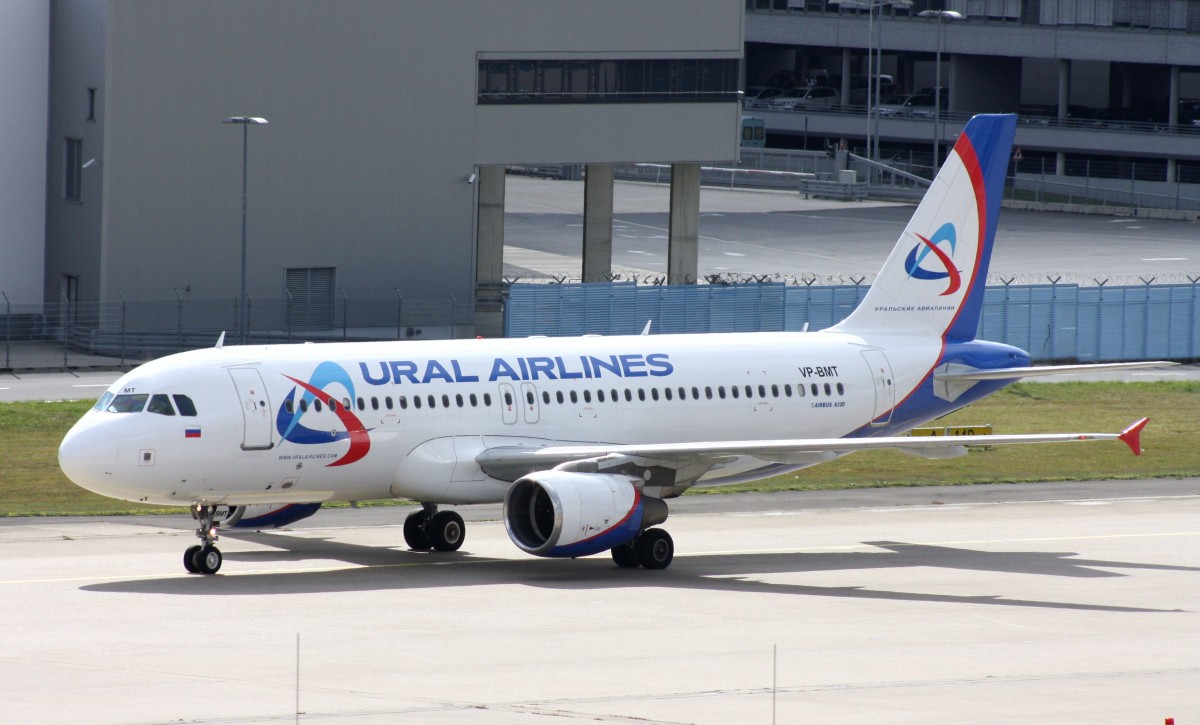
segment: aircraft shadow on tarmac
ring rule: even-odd
[[[390,589],[398,590],[513,583],[548,589],[601,589],[639,587],[662,587],[736,593],[756,593],[922,602],[936,602],[1111,612],[1180,612],[1185,610],[1005,598],[999,594],[959,595],[877,589],[861,586],[823,586],[763,581],[756,578],[770,575],[920,567],[1076,578],[1104,578],[1129,576],[1108,569],[1133,569],[1198,573],[1200,567],[1191,567],[1075,558],[1072,552],[997,552],[886,541],[863,542],[882,551],[813,553],[711,554],[678,556],[668,570],[619,569],[606,555],[573,560],[543,559],[491,559],[464,552],[428,553],[277,534],[239,532],[225,537],[273,547],[269,550],[245,552],[231,551],[225,554],[227,576],[176,576],[101,583],[80,587],[89,592],[210,596],[287,594]],[[355,567],[238,574],[238,565],[314,560],[336,560]],[[1002,589],[1003,579],[997,578],[988,588]]]

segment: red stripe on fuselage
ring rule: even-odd
[[[370,439],[367,431],[363,426],[360,420],[349,410],[334,400],[333,411],[348,431],[350,447],[343,457],[329,464],[328,467],[347,465],[362,459],[370,450]],[[285,376],[318,398],[328,401],[331,397],[322,390],[290,376]]]

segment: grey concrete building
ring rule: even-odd
[[[0,98],[6,99],[0,107],[0,263],[0,315],[20,315],[27,306],[40,308],[44,261],[46,170],[45,163],[49,38],[49,11],[44,0],[10,0],[0,5]]]
[[[180,318],[180,328],[291,330],[341,326],[414,326],[426,336],[498,332],[497,303],[503,230],[504,165],[576,163],[593,165],[589,219],[591,263],[604,270],[605,197],[611,217],[611,163],[641,161],[680,165],[680,214],[695,216],[699,185],[692,164],[736,158],[743,6],[741,0],[673,0],[410,2],[398,0],[53,0],[50,21],[51,60],[45,266],[46,299],[65,306],[66,322],[104,330],[140,318],[148,326]],[[246,318],[241,316],[243,165],[246,171]],[[222,123],[238,116],[265,118],[263,126]],[[679,281],[689,281],[685,248]]]
[[[842,108],[806,110],[802,113],[765,112],[768,131],[796,137],[805,129],[818,144],[825,138],[847,138],[851,145],[861,147],[869,133],[865,95],[854,89],[870,74],[866,61],[873,48],[882,72],[904,91],[936,87],[939,77],[946,96],[945,123],[935,130],[931,113],[880,117],[876,134],[885,143],[931,149],[934,138],[950,144],[971,113],[1021,111],[1016,143],[1023,151],[1022,171],[1080,175],[1104,169],[1128,181],[1134,173],[1138,180],[1200,183],[1200,124],[1200,68],[1200,0],[746,0],[746,84],[752,87],[784,72],[799,82],[817,78],[841,90]]]

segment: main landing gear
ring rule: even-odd
[[[647,569],[658,570],[667,568],[673,559],[673,541],[669,533],[661,529],[651,528],[644,531],[630,542],[611,549],[611,556],[617,565],[624,568],[634,568],[641,566]]]
[[[436,504],[422,503],[422,510],[409,515],[405,520],[403,529],[405,541],[412,550],[423,551],[434,549],[440,551],[457,551],[465,539],[465,524],[461,516],[453,511],[439,511]]]
[[[203,544],[190,546],[185,552],[183,558],[184,567],[189,573],[210,575],[215,573],[220,569],[223,560],[221,552],[213,544],[218,538],[217,533],[217,526],[215,522],[216,507],[196,504],[191,507],[192,516],[198,523],[196,534]]]

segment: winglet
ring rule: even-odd
[[[225,331],[222,331],[216,343],[215,348],[220,349],[224,348]]]
[[[1148,418],[1142,418],[1129,426],[1117,437],[1129,446],[1135,456],[1141,455],[1141,451],[1140,436],[1142,430],[1148,422]]]

